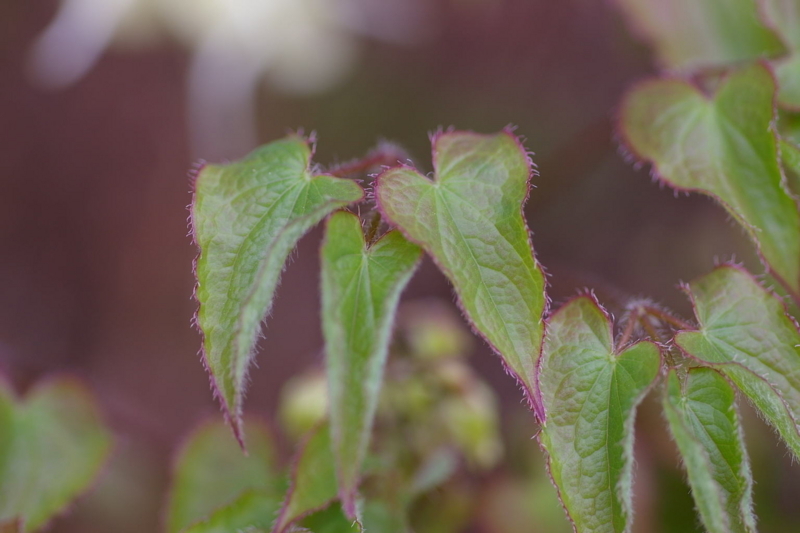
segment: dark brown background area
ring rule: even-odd
[[[203,417],[218,414],[198,353],[200,338],[190,325],[194,311],[192,261],[196,252],[188,236],[189,170],[194,163],[188,145],[185,78],[189,52],[168,41],[142,52],[109,51],[83,81],[60,92],[36,88],[24,74],[27,49],[55,13],[55,1],[5,0],[0,3],[0,368],[21,391],[43,376],[63,371],[82,375],[96,393],[119,440],[118,453],[130,453],[130,475],[155,489],[143,492],[133,481],[128,493],[131,525],[112,528],[81,502],[72,516],[58,520],[52,531],[155,531],[169,457],[178,439]],[[647,169],[635,170],[620,153],[612,127],[616,107],[628,85],[652,70],[648,51],[633,40],[611,4],[584,0],[511,0],[479,3],[436,1],[436,35],[427,43],[405,47],[369,42],[354,73],[339,87],[318,97],[297,97],[275,92],[265,82],[259,101],[260,141],[267,142],[299,127],[319,133],[318,163],[325,164],[361,155],[382,137],[405,146],[422,168],[430,169],[427,132],[442,126],[490,132],[515,123],[540,170],[526,210],[538,258],[547,267],[556,304],[583,287],[592,287],[617,314],[626,297],[646,294],[686,315],[690,309],[675,284],[707,272],[717,258],[737,257],[761,273],[745,237],[712,202],[700,197],[678,197],[650,182]],[[282,281],[253,375],[246,408],[272,419],[282,382],[320,357],[317,251],[320,235],[317,229],[303,239]],[[472,361],[492,383],[509,411],[519,409],[518,390],[483,345]],[[426,261],[404,297],[436,296],[453,301],[447,281]],[[638,461],[646,463],[659,447],[649,447]]]

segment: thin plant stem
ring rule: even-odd
[[[642,313],[642,307],[637,306],[630,314],[624,330],[618,342],[618,347],[622,347],[626,345],[630,340],[633,333],[635,329],[636,323],[640,320]]]
[[[399,164],[405,157],[404,152],[396,146],[389,145],[379,147],[368,154],[365,157],[348,162],[335,167],[329,170],[328,174],[333,176],[342,178],[365,173],[372,168],[379,166],[389,166]]]

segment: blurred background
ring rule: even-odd
[[[656,72],[651,52],[631,34],[613,2],[580,0],[150,0],[3,0],[0,4],[0,368],[22,392],[43,376],[66,372],[82,376],[97,395],[117,438],[116,457],[97,487],[52,526],[52,532],[158,532],[172,453],[182,437],[201,420],[220,414],[198,355],[200,337],[190,324],[194,310],[192,261],[197,252],[188,236],[187,205],[192,201],[188,173],[200,160],[226,161],[297,128],[318,134],[317,162],[325,166],[362,155],[382,138],[402,145],[420,169],[430,170],[428,132],[444,126],[490,133],[514,123],[540,170],[526,210],[537,255],[549,272],[554,305],[589,286],[618,317],[629,298],[646,295],[687,317],[691,308],[675,285],[710,271],[716,260],[734,258],[762,273],[748,240],[717,206],[705,198],[680,196],[651,182],[647,169],[635,168],[621,151],[614,132],[615,109],[631,82]],[[464,532],[564,532],[562,512],[543,473],[533,419],[521,405],[519,391],[486,346],[476,338],[470,364],[495,391],[506,454],[503,463],[480,476],[482,518],[471,519]],[[283,279],[252,378],[246,409],[274,422],[283,383],[321,360],[322,340],[319,324],[318,249],[321,234],[318,228],[303,239]],[[639,532],[700,532],[672,443],[666,434],[656,400],[650,398],[641,409],[637,439],[636,526]],[[762,532],[795,532],[800,521],[798,468],[764,425],[746,410],[746,431],[756,479],[756,508]],[[452,311],[453,296],[448,284],[427,259],[404,295],[406,301],[432,297]]]

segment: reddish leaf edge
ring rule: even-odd
[[[529,246],[533,253],[534,264],[542,271],[544,279],[543,295],[544,307],[540,321],[544,322],[544,318],[550,305],[550,299],[547,292],[548,280],[548,273],[536,257],[532,242],[532,233],[524,215],[524,207],[529,197],[533,177],[540,175],[532,158],[533,153],[524,148],[523,139],[515,134],[515,126],[508,125],[499,132],[492,134],[483,134],[468,130],[456,130],[453,126],[446,129],[441,128],[429,134],[432,148],[433,179],[413,166],[405,164],[396,165],[385,169],[376,176],[373,183],[373,195],[376,207],[383,219],[399,230],[409,241],[421,247],[439,270],[449,278],[449,271],[429,252],[424,244],[411,236],[389,216],[381,203],[378,191],[381,186],[382,178],[389,172],[400,169],[412,171],[434,182],[438,168],[436,158],[436,145],[441,139],[451,135],[471,135],[479,137],[490,137],[501,133],[512,139],[526,159],[529,171],[526,181],[527,192],[520,206],[520,216],[527,230]],[[504,372],[515,380],[522,391],[525,401],[540,423],[544,421],[544,414],[540,393],[534,379],[535,390],[530,390],[518,374],[510,368],[497,348],[476,326],[466,311],[458,293],[454,290],[456,303],[465,321],[475,335],[482,339],[500,359]],[[544,335],[543,331],[537,358],[537,367],[540,363]],[[535,371],[535,376],[539,374]]]
[[[91,410],[93,415],[107,433],[109,438],[109,444],[103,455],[95,461],[90,482],[73,496],[72,500],[52,514],[38,529],[43,530],[49,529],[53,522],[59,518],[68,515],[80,499],[95,490],[105,475],[110,466],[111,458],[115,455],[118,445],[109,427],[105,414],[99,406],[97,399],[84,379],[71,372],[60,372],[46,376],[39,380],[21,394],[17,392],[8,376],[0,372],[0,387],[6,389],[15,406],[20,406],[46,388],[61,385],[66,385],[84,399]],[[25,517],[20,517],[16,519],[20,525],[20,532],[24,531]],[[14,524],[14,518],[1,525]]]
[[[623,345],[617,345],[614,335],[614,317],[598,300],[592,291],[586,291],[568,299],[554,312],[546,319],[546,325],[570,304],[577,300],[586,299],[600,311],[604,316],[609,329],[610,338],[612,343],[612,352],[616,358],[623,352],[643,343],[653,345],[657,350],[659,358],[659,372],[649,385],[635,399],[630,415],[625,423],[626,431],[632,434],[638,408],[646,397],[666,375],[662,346],[651,340],[643,340]],[[578,532],[576,522],[568,509],[552,473],[551,464],[551,457],[541,440],[543,428],[534,435],[541,450],[545,457],[545,469],[548,477],[557,494],[560,503],[574,531]],[[629,459],[633,463],[633,456]],[[628,511],[633,512],[633,508]]]
[[[347,518],[354,520],[358,519],[357,503],[358,501],[358,488],[363,476],[359,476],[353,486],[343,486],[341,482],[343,475],[338,459],[335,452],[335,442],[337,438],[337,429],[331,424],[330,426],[332,446],[334,446],[332,453],[337,460],[336,465],[338,492],[343,511]],[[363,226],[359,217],[346,209],[339,209],[327,217],[324,223],[326,229],[321,247],[324,247],[327,242],[328,234],[327,228],[330,220],[333,215],[339,212],[347,213],[350,216],[354,217],[362,226],[362,239],[366,250],[369,250],[389,236],[390,234],[395,233],[405,236],[400,230],[396,228],[385,232],[381,236],[371,243],[367,242],[363,230]],[[421,247],[417,259],[413,268],[409,279],[414,276],[421,262],[422,254]],[[374,415],[369,428],[371,435],[374,425]],[[379,390],[383,388],[383,380],[384,376],[382,376]],[[395,317],[391,316],[391,323],[394,324]]]
[[[688,75],[667,74],[659,76],[650,76],[633,83],[625,92],[613,120],[615,135],[623,159],[633,164],[635,171],[644,164],[650,165],[650,178],[661,186],[665,185],[674,191],[675,195],[696,193],[710,198],[723,207],[730,217],[734,219],[745,231],[755,247],[758,258],[762,265],[789,293],[800,306],[800,296],[785,279],[775,272],[764,256],[756,236],[759,230],[744,221],[737,211],[717,196],[699,188],[690,188],[678,186],[661,174],[655,161],[646,157],[635,149],[624,126],[627,104],[632,94],[643,87],[667,81],[684,85],[703,97],[707,102],[713,102],[719,91],[709,95]],[[798,204],[797,200],[788,187],[788,179],[781,160],[780,144],[781,138],[777,128],[778,108],[778,83],[773,67],[765,60],[758,60],[754,64],[763,68],[773,80],[772,115],[769,130],[775,140],[776,149],[775,156],[781,176],[781,186],[784,192]],[[718,84],[724,84],[734,72],[744,67],[735,65],[725,70]]]
[[[780,391],[768,379],[742,364],[737,362],[717,363],[710,363],[688,352],[679,342],[679,336],[683,333],[696,333],[698,330],[683,330],[675,332],[674,338],[674,345],[680,349],[682,354],[702,367],[710,368],[721,373],[738,394],[738,387],[724,373],[720,372],[721,368],[733,366],[741,368],[766,384],[777,396],[790,419],[794,421],[795,431],[800,439],[800,422],[791,409]],[[724,263],[715,267],[712,272],[724,269],[735,270],[746,275],[768,295],[778,301],[782,305],[784,315],[792,324],[795,330],[800,334],[800,325],[795,317],[789,313],[785,300],[773,290],[766,286],[755,276],[741,265],[733,263]],[[690,301],[696,318],[697,312],[697,303],[689,284],[681,283],[680,287]],[[763,418],[759,409],[755,408],[760,417],[777,435],[777,428]]]
[[[201,248],[197,239],[196,228],[196,215],[195,211],[198,182],[208,162],[201,160],[194,164],[188,175],[192,197],[191,203],[187,207],[189,214],[187,224],[192,243],[196,248],[196,254],[192,262],[192,270],[195,280],[192,295],[192,299],[196,306],[191,322],[192,327],[199,333],[201,340],[198,355],[208,376],[213,398],[219,403],[222,414],[242,450],[247,453],[244,429],[242,424],[243,410],[243,403],[246,391],[247,375],[245,375],[243,390],[237,392],[233,407],[228,405],[223,396],[217,382],[217,378],[210,367],[205,347],[205,335],[199,323],[199,312],[201,304],[197,295],[200,283],[197,274],[197,264],[202,254]],[[314,177],[336,177],[331,174],[323,172],[319,166],[313,162],[313,158],[316,153],[317,141],[316,132],[312,132],[306,137],[301,129],[294,132],[289,132],[284,138],[293,138],[303,141],[309,149],[306,171],[312,173]],[[353,202],[355,204],[363,201],[366,195],[364,188],[359,185],[362,191],[361,198]],[[255,346],[248,365],[248,372],[255,354]],[[262,329],[269,313],[269,309],[261,324]],[[262,336],[262,331],[258,331],[255,338]]]

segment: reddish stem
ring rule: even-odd
[[[627,321],[626,326],[618,343],[617,344],[620,348],[624,346],[629,342],[632,335],[634,331],[636,324],[640,320],[642,313],[642,307],[637,306],[630,314]]]
[[[664,311],[654,306],[643,306],[643,310],[654,317],[675,327],[684,330],[695,330],[696,328],[691,324]]]
[[[333,176],[342,178],[358,174],[362,174],[375,167],[380,166],[388,166],[395,165],[402,162],[406,155],[400,148],[390,145],[381,146],[368,154],[364,158],[358,159],[342,164],[331,169],[328,173]]]

